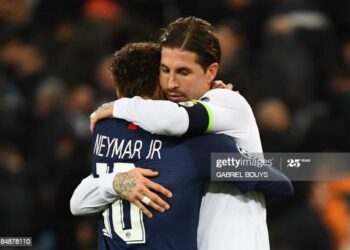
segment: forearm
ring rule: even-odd
[[[144,129],[155,134],[173,136],[180,136],[184,134],[192,134],[199,135],[205,132],[216,133],[228,133],[232,136],[238,138],[243,138],[248,134],[249,114],[252,112],[249,105],[243,97],[231,91],[225,90],[217,91],[209,91],[202,99],[206,99],[210,101],[190,101],[178,104],[169,101],[155,100],[145,100],[140,97],[126,98],[122,98],[114,102],[113,111],[113,117],[126,120],[134,123]]]
[[[264,193],[266,199],[271,201],[278,200],[288,197],[292,196],[294,193],[293,185],[292,184],[288,177],[281,172],[277,169],[271,166],[272,167],[266,167],[269,177],[266,181],[262,180],[258,182],[257,183],[255,189],[260,192]]]
[[[113,181],[115,173],[103,175],[99,178],[93,178],[92,175],[85,178],[78,186],[75,190],[71,198],[70,203],[70,208],[73,215],[88,215],[100,212],[106,208],[109,204],[115,201],[118,197],[113,188]]]
[[[231,183],[237,186],[242,193],[249,192],[247,191],[255,190],[262,193],[268,201],[273,201],[283,199],[289,197],[293,195],[293,188],[292,184],[288,178],[288,177],[274,167],[265,165],[257,171],[255,166],[249,166],[246,172],[267,173],[265,179],[261,179],[240,181],[235,181]],[[244,171],[242,176],[246,176]]]
[[[96,178],[91,175],[85,178],[78,186],[75,190],[71,198],[70,204],[70,208],[73,215],[88,215],[100,212],[106,208],[110,204],[114,202],[119,197],[114,188],[113,185],[115,177],[118,173],[122,173],[127,172],[135,168],[134,164],[128,163],[115,163],[114,172],[110,173],[98,173],[100,177]]]
[[[122,98],[114,102],[113,113],[113,117],[126,120],[134,123],[144,129],[154,134],[174,136],[181,136],[188,130],[189,124],[189,118],[186,110],[175,103],[169,101],[153,100],[145,100],[139,97],[135,97],[131,98]]]

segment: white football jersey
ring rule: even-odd
[[[266,221],[266,209],[264,196],[260,193],[253,191],[243,194],[237,189],[233,189],[229,183],[221,182],[209,182],[202,200],[198,231],[198,250],[269,250],[269,242],[268,231]],[[219,132],[234,137],[239,145],[243,148],[252,153],[262,153],[262,148],[258,129],[255,118],[250,106],[247,102],[240,94],[230,91],[218,90],[210,90],[201,98],[210,104],[214,104],[214,109],[212,110],[213,120],[224,120],[219,116],[229,115],[235,112],[235,123],[232,127],[232,129]],[[215,110],[215,107],[224,107],[228,109],[224,112]]]

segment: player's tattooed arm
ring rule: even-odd
[[[96,123],[100,120],[113,117],[113,103],[115,102],[108,102],[110,103],[105,103],[100,106],[97,110],[90,115],[90,129],[92,133],[93,131],[93,129]]]
[[[134,174],[130,173],[126,172],[128,173],[123,173],[116,175],[116,177],[113,183],[113,187],[117,194],[123,198],[125,199],[126,195],[132,191],[136,186],[136,177]]]
[[[113,105],[110,104],[112,103],[105,103],[103,104],[98,108],[104,112],[108,111],[109,109],[110,111]]]
[[[141,209],[144,214],[150,218],[154,215],[150,211],[144,204],[144,200],[146,196],[148,200],[146,205],[160,212],[164,212],[170,208],[169,204],[162,199],[157,193],[159,193],[165,196],[170,198],[172,194],[169,190],[162,186],[148,179],[150,177],[158,176],[158,172],[153,171],[149,169],[135,168],[127,172],[116,174],[113,181],[113,188],[118,195],[132,203]]]

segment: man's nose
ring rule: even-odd
[[[177,89],[179,86],[178,82],[175,76],[171,74],[168,81],[168,88],[171,89]]]

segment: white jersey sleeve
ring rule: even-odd
[[[205,95],[200,98],[202,104],[205,105],[209,114],[209,123],[207,131],[213,133],[219,133],[231,135],[232,137],[239,138],[246,138],[249,132],[250,113],[252,112],[250,106],[245,99],[238,93],[230,90],[222,89],[215,89],[208,91]]]
[[[113,117],[126,120],[134,123],[149,132],[161,135],[166,135],[181,136],[187,131],[189,124],[189,119],[186,110],[175,103],[169,101],[155,100],[145,100],[138,96],[131,98],[122,98],[114,102]]]
[[[156,134],[172,136],[180,136],[191,130],[202,129],[204,122],[206,127],[203,131],[214,133],[230,133],[233,137],[240,138],[244,138],[248,132],[249,115],[247,113],[250,109],[249,105],[243,97],[237,93],[230,90],[222,89],[216,89],[208,91],[201,99],[202,101],[193,101],[177,104],[169,101],[149,100],[145,100],[139,97],[127,98],[120,99],[114,102],[113,115],[116,118],[123,119],[134,123],[144,129],[152,133]],[[196,112],[199,110],[195,108],[195,103],[199,103],[204,106],[207,112]]]
[[[100,178],[95,178],[91,175],[85,178],[78,186],[75,190],[71,198],[70,203],[70,207],[72,215],[87,215],[97,213],[105,209],[109,204],[114,202],[115,200],[119,198],[113,187],[113,181],[116,174],[126,172],[135,168],[134,164],[126,163],[119,163],[115,169],[114,172],[106,174],[100,174]]]
[[[99,178],[95,178],[91,175],[82,180],[82,181],[75,190],[71,198],[70,203],[70,207],[72,215],[87,215],[97,213],[103,210],[111,203],[115,201],[118,197],[113,188],[112,185],[115,173],[105,174]]]

